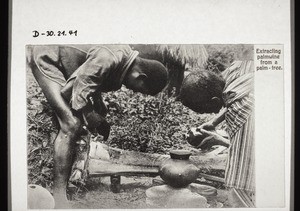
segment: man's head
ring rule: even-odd
[[[187,76],[186,77],[183,82],[182,85],[179,98],[183,104],[196,112],[201,113],[215,113],[219,111],[223,105],[222,94],[225,83],[224,79],[219,75],[215,73],[208,71],[204,70],[196,73],[192,73]]]
[[[155,60],[150,60],[137,57],[132,65],[131,69],[129,70],[124,79],[124,83],[126,87],[133,90],[133,91],[140,92],[144,94],[156,95],[157,94],[167,85],[167,81],[168,75],[167,71],[164,65],[161,63]]]

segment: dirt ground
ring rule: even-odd
[[[120,193],[113,193],[110,189],[110,177],[103,177],[101,178],[90,178],[87,184],[85,193],[73,194],[72,199],[71,205],[73,209],[91,209],[95,208],[100,209],[139,209],[154,208],[146,203],[146,190],[151,187],[155,185],[153,182],[153,178],[149,177],[121,177],[121,188]],[[207,198],[208,202],[210,208],[224,207],[228,207],[226,204],[227,195],[227,191],[219,189],[216,191],[218,192],[217,196]]]

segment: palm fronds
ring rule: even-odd
[[[203,67],[206,62],[208,58],[208,54],[204,46],[202,45],[196,45],[192,44],[184,45],[183,44],[177,45],[172,44],[174,45],[169,44],[169,45],[164,44],[162,45],[157,45],[156,49],[157,53],[161,54],[163,56],[164,62],[169,63],[178,63],[183,66],[188,65],[192,67],[197,67],[199,68]]]
[[[141,57],[149,59],[154,59],[159,61],[165,64],[179,65],[185,67],[185,65],[192,67],[202,67],[206,62],[208,58],[208,54],[204,46],[205,45],[193,44],[158,44],[148,45],[140,44],[130,45],[134,49],[139,51]]]

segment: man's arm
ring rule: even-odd
[[[95,48],[90,51],[87,58],[86,62],[82,65],[81,65],[77,71],[78,73],[73,83],[73,86],[71,98],[71,105],[74,110],[80,110],[84,108],[89,102],[90,97],[92,97],[96,94],[101,92],[100,88],[103,83],[107,78],[110,72],[116,68],[116,62],[114,57],[106,50],[100,48]]]
[[[96,93],[98,94],[94,94],[92,97],[94,110],[102,116],[105,117],[107,115],[108,111],[108,109],[102,98],[101,93]]]
[[[105,117],[106,116],[108,112],[108,108],[107,107],[103,101],[103,99],[101,95],[101,93],[96,93],[98,94],[94,94],[90,99],[93,109],[99,114],[103,117]],[[68,81],[68,83],[62,88],[61,93],[61,94],[65,100],[69,102],[71,98],[72,94],[72,91],[75,77],[73,80]]]
[[[216,116],[216,117],[211,120],[213,125],[215,126],[215,127],[223,121],[225,120],[225,113],[227,112],[227,108],[226,107],[222,109],[221,110]]]
[[[201,132],[208,136],[196,147],[203,149],[208,149],[215,145],[219,145],[227,147],[231,146],[230,145],[230,141],[226,138],[222,137],[222,136],[215,132],[210,131],[203,129],[201,129]]]
[[[74,79],[68,81],[66,85],[61,89],[61,94],[65,100],[69,102],[71,98],[72,94],[73,85],[74,85],[75,78],[72,78]]]
[[[223,121],[225,120],[225,114],[227,110],[227,108],[223,108],[214,118],[207,122],[201,125],[199,128],[200,129],[214,130],[218,124],[219,124]]]

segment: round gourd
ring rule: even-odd
[[[31,185],[28,185],[28,208],[31,209],[53,209],[55,205],[54,199],[50,192],[46,189],[38,185],[33,184],[29,184]]]

